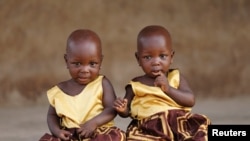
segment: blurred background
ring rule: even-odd
[[[189,82],[197,98],[217,100],[234,99],[241,96],[246,101],[250,100],[249,82],[250,82],[249,48],[250,40],[250,1],[246,0],[199,0],[187,1],[159,0],[155,1],[149,0],[75,0],[71,1],[61,0],[45,0],[41,1],[27,0],[0,0],[0,71],[0,110],[5,111],[7,116],[7,107],[16,107],[25,106],[29,108],[36,105],[48,105],[46,94],[46,90],[59,82],[70,78],[63,57],[65,51],[66,41],[69,34],[74,30],[81,28],[86,28],[95,31],[100,37],[102,41],[104,58],[102,66],[101,73],[107,76],[113,84],[118,97],[124,95],[124,86],[135,76],[142,74],[141,68],[137,64],[134,54],[136,47],[136,38],[139,31],[145,26],[154,24],[163,26],[168,29],[172,36],[175,52],[173,68],[179,68]],[[42,115],[46,116],[46,109],[39,107],[43,110]],[[42,126],[47,129],[46,123]],[[247,113],[246,118],[250,118]]]

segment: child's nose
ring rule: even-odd
[[[80,68],[80,72],[83,73],[85,73],[89,71],[89,70],[88,66],[81,66]]]
[[[152,65],[159,65],[160,63],[160,58],[156,57],[158,58],[153,58],[152,61]]]

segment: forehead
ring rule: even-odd
[[[138,44],[138,51],[141,51],[149,48],[156,49],[160,49],[171,50],[171,43],[169,43],[169,40],[164,35],[158,34],[152,34],[154,35],[147,36],[143,36],[139,39]]]
[[[142,45],[142,46],[157,45],[163,46],[166,45],[167,41],[165,37],[162,35],[151,35],[153,36],[149,36],[141,37],[140,42]]]
[[[80,41],[75,42],[77,41],[75,41],[69,42],[67,52],[68,54],[72,54],[73,53],[74,55],[79,54],[79,55],[83,54],[87,55],[85,54],[94,55],[100,55],[101,53],[101,49],[99,45],[95,42],[91,40],[84,40]]]
[[[84,29],[78,29],[80,30],[76,30],[71,33],[68,38],[67,43],[67,48],[66,50],[72,49],[72,48],[81,44],[82,46],[84,43],[86,47],[88,43],[89,44],[95,44],[101,51],[101,41],[98,35],[94,32],[90,30]]]

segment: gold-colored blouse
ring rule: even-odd
[[[93,81],[88,84],[78,95],[72,96],[69,95],[65,93],[57,86],[52,87],[51,89],[47,91],[47,95],[49,102],[55,109],[58,116],[61,117],[62,121],[62,125],[63,127],[72,128],[79,128],[79,125],[82,124],[91,119],[102,112],[104,108],[102,104],[102,94],[103,96],[102,82],[103,76],[100,75],[100,76]],[[110,122],[102,126],[110,126],[114,125],[113,121],[110,121]]]
[[[139,82],[130,81],[129,85],[130,84],[135,95],[131,103],[131,116],[134,118],[138,119],[142,119],[150,116],[154,114],[172,109],[183,109],[189,111],[191,111],[191,107],[184,107],[178,104],[171,98],[161,90],[161,88],[153,86],[149,86],[141,83]],[[180,75],[179,70],[174,70],[168,73],[168,79],[170,86],[171,86],[177,89],[179,85],[180,79]]]

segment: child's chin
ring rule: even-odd
[[[82,85],[85,85],[89,83],[89,80],[80,80],[82,81],[78,80],[78,83]]]
[[[160,75],[148,74],[147,76],[151,78],[155,78]]]
[[[151,73],[151,76],[154,77],[160,76],[160,73]]]

